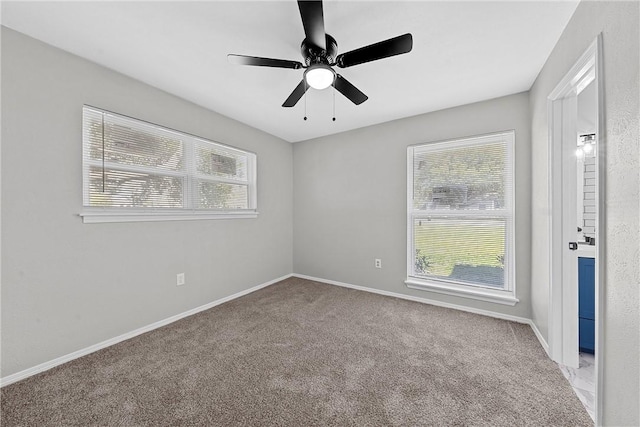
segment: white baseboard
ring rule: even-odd
[[[324,283],[373,293],[422,303],[432,305],[478,314],[490,317],[522,323],[531,325],[531,320],[527,318],[516,316],[485,310],[439,301],[421,297],[417,297],[393,292],[360,286],[326,279],[303,275],[295,273],[291,276],[305,279]]]
[[[377,294],[394,297],[417,302],[468,312],[515,322],[529,325],[532,329],[536,337],[548,356],[549,356],[549,348],[547,343],[543,336],[535,324],[532,319],[516,316],[463,306],[455,304],[443,302],[426,298],[418,297],[365,287],[346,283],[294,273],[291,276],[333,285],[354,289]]]
[[[291,277],[295,277],[358,290],[442,307],[449,308],[530,325],[544,350],[548,355],[549,351],[547,343],[538,329],[531,319],[443,302],[426,298],[418,297],[335,281],[321,278],[297,274],[289,274],[209,303],[170,317],[118,336],[68,354],[2,378],[0,378],[0,388],[45,371],[62,364],[142,334],[172,323],[176,321],[256,291]]]
[[[123,334],[57,358],[13,374],[0,378],[0,388],[45,371],[62,364],[118,343],[169,324],[181,319],[235,299],[256,291],[293,276],[289,274],[264,283],[195,308]]]
[[[550,357],[548,344],[536,325],[533,321],[534,320],[530,320],[529,323],[532,329],[538,340],[548,356]]]

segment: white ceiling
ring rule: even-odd
[[[230,65],[225,56],[232,53],[302,61],[299,49],[304,34],[296,2],[283,1],[109,2],[2,2],[2,24],[291,142],[295,142],[388,121],[528,90],[542,67],[576,7],[578,1],[477,1],[467,2],[445,1],[329,1],[324,4],[325,29],[337,40],[339,53],[409,32],[413,34],[414,50],[408,54],[339,70],[341,74],[370,97],[364,104],[356,106],[337,92],[335,96],[336,121],[332,122],[333,90],[309,90],[306,102],[308,120],[304,121],[304,98],[293,108],[282,108],[282,104],[301,79],[303,70],[280,69]]]

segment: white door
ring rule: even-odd
[[[577,193],[577,159],[576,152],[578,135],[577,131],[578,103],[576,94],[572,93],[560,101],[562,110],[562,174],[561,178],[562,186],[562,247],[559,252],[562,256],[562,297],[564,304],[563,323],[569,327],[563,328],[563,346],[564,364],[577,368],[579,363],[578,314],[578,265],[577,248],[578,226]]]

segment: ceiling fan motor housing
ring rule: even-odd
[[[337,52],[337,41],[330,35],[326,33],[326,50],[322,49],[310,42],[305,38],[301,45],[301,52],[305,61],[305,65],[308,66],[319,63],[329,65],[335,63]]]

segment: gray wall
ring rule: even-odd
[[[528,93],[522,93],[501,98],[413,117],[294,144],[294,272],[301,274],[481,309],[530,318],[530,174],[530,134]],[[515,129],[516,135],[515,181],[516,185],[516,291],[520,302],[513,307],[407,288],[404,283],[406,276],[406,150],[408,145],[501,131]],[[382,270],[374,267],[374,258],[382,258]]]
[[[292,148],[289,143],[8,29],[2,29],[2,377],[11,374],[290,273],[292,269]],[[149,121],[256,152],[258,159],[259,219],[86,224],[77,215],[82,207],[81,136],[81,114],[84,103]],[[186,272],[186,286],[175,287],[177,272]]]
[[[2,377],[294,271],[298,273],[525,317],[532,317],[546,338],[548,309],[548,169],[546,97],[599,32],[603,31],[607,146],[605,287],[604,420],[607,425],[639,425],[638,325],[639,246],[640,226],[638,125],[639,4],[635,2],[598,2],[582,1],[529,94],[520,94],[378,125],[290,146],[281,140],[12,31],[2,28],[2,250]],[[505,130],[516,129],[517,295],[522,302],[510,307],[408,289],[402,284],[406,274],[406,145]],[[87,103],[258,152],[259,219],[245,220],[103,224],[83,224],[77,214],[81,209],[81,105]],[[186,272],[187,285],[178,289],[175,285],[175,273]],[[373,258],[383,259],[383,269],[374,269]]]
[[[549,172],[547,130],[547,97],[601,31],[603,35],[604,83],[606,163],[605,197],[606,201],[606,226],[604,232],[606,250],[602,260],[606,274],[604,304],[604,347],[601,352],[604,362],[604,411],[602,419],[605,425],[640,425],[638,406],[640,400],[639,385],[639,318],[640,256],[639,191],[640,165],[638,140],[640,91],[639,86],[639,14],[640,2],[601,2],[583,1],[579,5],[537,79],[530,92],[532,120],[532,266],[532,318],[546,338],[548,331],[548,297],[549,289],[548,230],[550,218],[548,198]]]

